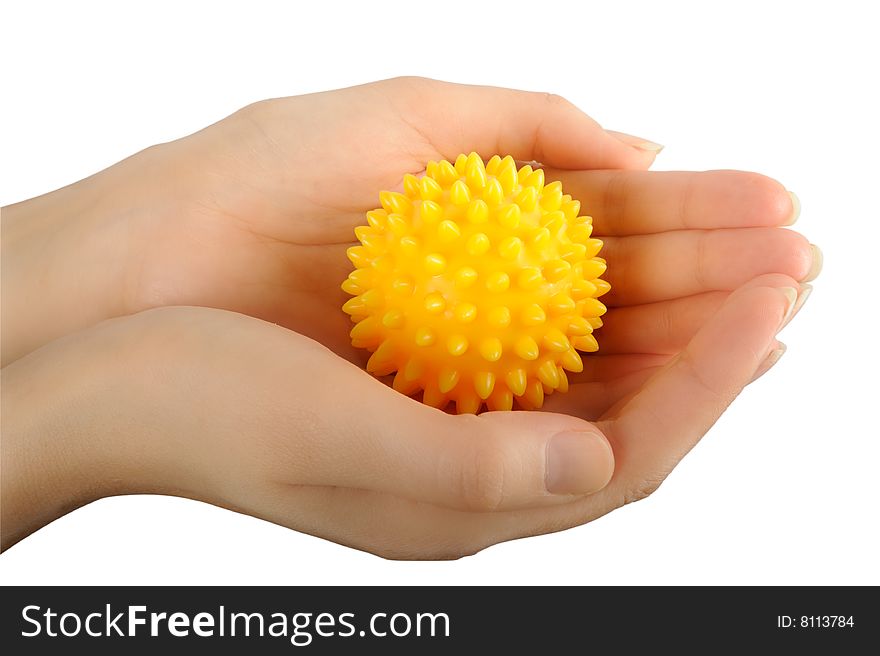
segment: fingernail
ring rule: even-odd
[[[816,279],[822,271],[823,263],[823,255],[819,247],[814,244],[810,244],[812,255],[812,262],[811,267],[807,275],[804,279],[804,282],[810,282]]]
[[[655,142],[625,133],[611,130],[606,131],[621,142],[644,151],[656,154],[663,150],[664,146]]]
[[[787,303],[786,310],[780,323],[780,330],[790,319],[794,310],[798,297],[798,290],[792,287],[783,287],[777,289],[785,296]]]
[[[801,204],[799,199],[797,195],[793,192],[789,191],[790,196],[792,205],[792,212],[790,218],[782,225],[787,226],[793,225],[799,217],[801,210]]]
[[[552,437],[548,444],[546,455],[545,488],[552,494],[585,495],[595,492],[605,487],[613,472],[613,455],[606,439],[601,435],[594,432],[580,431],[569,431],[560,433]]]
[[[786,351],[787,348],[785,344],[781,342],[777,342],[778,346],[773,350],[769,354],[758,368],[750,382],[753,382],[765,374],[779,361]]]
[[[783,328],[796,316],[812,292],[813,288],[812,285],[804,283],[800,286],[800,290],[798,294],[796,302],[788,312],[782,324]]]

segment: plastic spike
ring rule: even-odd
[[[437,201],[442,197],[443,189],[433,177],[425,176],[420,181],[420,198],[424,201]]]
[[[460,378],[460,372],[456,369],[450,367],[446,367],[438,374],[438,388],[442,393],[447,393],[453,389],[457,384]]]
[[[404,175],[403,184],[404,192],[407,197],[411,199],[419,198],[420,194],[420,184],[418,178],[411,174],[408,173]]]
[[[498,180],[493,178],[485,187],[483,193],[483,197],[487,204],[487,205],[492,206],[498,205],[503,199],[505,194],[502,185]]]
[[[471,199],[471,193],[466,184],[461,180],[457,180],[452,186],[450,190],[450,199],[453,204],[461,206],[469,203]]]
[[[480,343],[479,350],[480,354],[483,359],[490,362],[495,362],[500,359],[503,351],[503,347],[501,341],[496,337],[487,337]]]
[[[455,334],[448,338],[446,346],[450,355],[455,356],[463,355],[468,350],[468,342],[467,338],[459,334]]]
[[[485,400],[490,396],[494,388],[496,379],[494,373],[487,371],[482,371],[475,374],[473,382],[475,390],[480,399]]]
[[[514,395],[519,396],[524,394],[528,382],[526,370],[522,369],[513,369],[506,374],[505,381],[508,387]]]
[[[501,293],[507,291],[510,285],[510,279],[507,273],[500,271],[495,271],[487,276],[485,285],[487,290],[493,293]]]
[[[527,335],[526,335],[519,338],[515,343],[514,350],[517,355],[524,360],[528,361],[532,361],[537,359],[539,355],[539,347],[533,338]]]
[[[502,161],[501,157],[497,155],[493,155],[485,164],[485,168],[488,175],[496,175],[500,165]]]

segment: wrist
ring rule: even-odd
[[[141,252],[151,226],[164,207],[169,187],[163,184],[158,173],[158,154],[155,149],[149,149],[79,182],[36,198],[3,208],[2,277],[3,281],[2,362],[4,366],[55,338],[131,311],[132,287],[138,284],[135,276],[142,257]]]

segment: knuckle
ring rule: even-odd
[[[425,77],[409,75],[404,75],[391,78],[385,81],[386,84],[396,89],[417,92],[423,91],[427,87],[436,83],[436,81]]]
[[[461,504],[469,510],[482,512],[493,511],[499,508],[505,497],[506,464],[502,451],[494,447],[491,440],[474,439],[464,451],[456,467],[453,485],[456,490]]]
[[[564,97],[552,92],[538,92],[539,96],[546,105],[556,108],[571,106],[571,103]]]

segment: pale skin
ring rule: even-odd
[[[794,200],[781,184],[757,174],[740,172],[647,172],[659,149],[652,142],[604,130],[568,102],[551,95],[402,78],[337,91],[256,103],[192,136],[153,147],[76,184],[2,210],[2,545],[4,549],[66,512],[107,495],[138,493],[175,494],[217,504],[389,558],[456,558],[499,542],[578,526],[652,492],[749,382],[773,365],[783,350],[775,336],[802,305],[822,262],[817,248],[786,226],[797,217]],[[539,161],[595,219],[594,234],[604,240],[612,290],[598,354],[588,355],[568,394],[550,396],[542,412],[486,413],[477,417],[446,414],[399,394],[363,371],[367,353],[351,348],[340,283],[351,267],[344,254],[365,211],[377,206],[378,190],[398,187],[405,172],[419,174],[427,161],[470,151]]]

